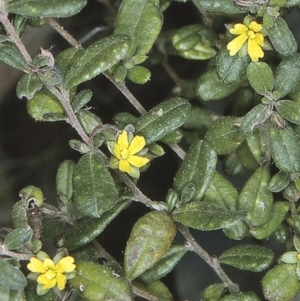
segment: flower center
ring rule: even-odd
[[[254,31],[252,30],[248,30],[247,34],[248,36],[248,38],[253,39],[257,36],[256,35]]]
[[[124,160],[128,158],[129,154],[128,149],[122,149],[120,152],[120,157]]]
[[[49,269],[45,274],[46,278],[50,280],[56,277],[56,271],[55,271],[51,269]]]

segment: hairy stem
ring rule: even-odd
[[[28,64],[31,64],[32,60],[24,45],[20,39],[15,29],[11,23],[6,15],[0,12],[0,21],[3,25],[7,33],[18,48],[24,58]]]
[[[23,260],[27,261],[31,259],[34,255],[33,254],[19,253],[14,252],[6,249],[4,245],[2,244],[0,244],[0,255],[7,256],[13,258],[15,258],[19,260]]]
[[[154,296],[150,294],[150,293],[143,290],[132,284],[131,283],[131,287],[134,294],[145,299],[149,301],[157,301],[161,300]]]
[[[231,293],[239,292],[239,286],[231,281],[231,280],[224,271],[221,267],[216,257],[211,257],[195,240],[187,227],[179,223],[177,223],[177,228],[181,233],[187,241],[189,246],[189,249],[197,254],[209,265],[210,265],[221,280]]]

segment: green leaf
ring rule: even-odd
[[[22,289],[26,286],[27,282],[26,278],[20,270],[10,264],[6,261],[1,258],[0,259],[0,271],[1,269],[0,278],[0,285],[1,285],[12,290],[20,290]]]
[[[179,192],[190,182],[194,184],[196,188],[196,190],[193,196],[193,200],[200,200],[203,196],[205,192],[211,181],[215,171],[217,160],[217,155],[213,148],[211,147],[209,143],[200,140],[192,145],[189,149],[181,166],[176,174],[174,182],[174,188]]]
[[[254,158],[255,158],[257,162],[261,162],[262,158],[266,157],[266,153],[267,149],[265,138],[265,132],[264,128],[260,127],[258,127],[252,132],[254,133],[249,134],[246,139],[247,144]],[[247,128],[250,127],[251,129],[251,123],[250,121],[248,125],[245,119],[242,130],[246,132],[248,132]],[[252,122],[252,126],[255,125]],[[254,117],[254,114],[251,116]]]
[[[263,62],[251,62],[248,67],[246,72],[247,76],[248,79],[251,85],[257,93],[265,96],[273,90],[274,82],[274,78],[273,73],[269,65]]]
[[[4,301],[24,301],[29,300],[31,299],[26,299],[24,294],[23,290],[12,290],[6,287],[0,286],[0,292],[1,300]]]
[[[92,153],[84,154],[76,165],[74,172],[73,184],[74,196],[74,201],[78,210],[87,215],[93,217],[99,217],[106,211],[112,208],[116,203],[118,194],[113,180],[106,166],[100,157],[96,154]]]
[[[154,211],[145,215],[136,222],[129,237],[125,251],[125,255],[124,268],[127,279],[133,280],[150,268],[160,259],[165,255],[172,242],[176,232],[176,227],[169,213],[165,211]]]
[[[128,201],[123,201],[118,203],[111,209],[102,214],[100,218],[85,217],[77,222],[75,226],[67,230],[58,236],[55,243],[59,248],[63,247],[70,251],[77,249],[87,244],[100,235],[109,223],[124,209],[129,205]]]
[[[242,270],[246,270],[255,272],[259,272],[264,270],[268,268],[272,262],[274,255],[273,251],[267,248],[257,245],[240,245],[231,248],[222,253],[219,258],[219,262],[230,265]]]
[[[250,60],[249,56],[240,57],[239,55],[230,56],[228,50],[224,48],[224,49],[220,51],[217,57],[216,71],[222,82],[223,83],[228,85],[233,83],[236,82],[240,82],[242,77],[246,74],[246,70]]]
[[[245,138],[241,134],[239,131],[239,128],[234,126],[235,117],[225,117],[215,121],[208,129],[204,138],[205,140],[209,142],[211,146],[215,149],[218,155],[223,155],[231,152],[239,146]]]
[[[261,299],[253,292],[240,292],[238,293],[232,293],[223,297],[224,298],[219,299],[219,301],[261,301]]]
[[[217,73],[215,69],[211,69],[207,71],[206,71],[200,78],[197,85],[197,95],[204,101],[213,101],[225,98],[231,94],[237,89],[240,84],[242,79],[240,77],[240,81],[237,81],[232,83],[228,85],[222,82]]]
[[[95,77],[101,73],[107,70],[121,60],[125,58],[128,53],[129,48],[130,44],[130,37],[123,35],[112,35],[94,43],[85,50],[84,51],[76,52],[73,57],[69,62],[70,68],[66,70],[65,79],[64,85],[69,89],[91,79]]]
[[[37,282],[32,280],[28,280],[28,284],[25,288],[25,293],[26,299],[23,301],[30,301],[28,300],[37,301],[51,301],[55,300],[55,295],[53,291],[53,290],[50,289],[46,294],[37,296]],[[18,300],[13,299],[8,301],[20,301],[22,300]]]
[[[281,172],[276,173],[271,179],[268,189],[272,192],[279,192],[286,188],[290,182],[290,175],[283,172],[279,171]]]
[[[43,121],[44,119],[44,115],[51,113],[64,114],[64,110],[61,104],[57,98],[50,92],[47,89],[43,88],[42,90],[36,93],[35,94],[27,103],[27,108],[29,115],[37,121]]]
[[[276,70],[275,76],[274,89],[276,91],[280,92],[281,98],[288,94],[299,81],[300,79],[300,54],[297,53],[284,59],[279,65]]]
[[[274,20],[273,27],[269,28],[267,28],[268,36],[272,44],[276,51],[284,56],[288,56],[292,55],[296,52],[298,47],[294,37],[288,26],[284,20],[284,19],[279,16]]]
[[[41,239],[43,243],[47,242],[52,243],[57,237],[61,231],[64,225],[64,221],[60,219],[52,219],[48,221],[44,223],[43,222],[43,226],[41,235]]]
[[[149,81],[151,76],[151,72],[146,68],[142,66],[133,66],[132,68],[128,70],[127,77],[133,82],[139,84],[144,84]]]
[[[76,262],[76,268],[77,272],[76,277],[68,281],[71,286],[77,290],[80,291],[83,297],[88,300],[103,300],[126,301],[132,301],[131,290],[129,285],[127,281],[123,278],[113,272],[109,267],[94,263],[85,261]]]
[[[272,109],[267,105],[259,104],[258,105],[254,107],[251,111],[246,114],[243,118],[239,129],[242,134],[246,136],[253,132],[254,128],[257,126],[261,125],[269,118],[272,113]]]
[[[201,8],[205,11],[206,11],[214,13],[219,13],[232,15],[233,14],[244,14],[246,10],[243,10],[236,5],[235,5],[233,1],[229,0],[197,0],[197,2]]]
[[[208,301],[219,300],[224,293],[225,292],[225,288],[223,284],[221,283],[215,283],[217,284],[212,284],[210,285],[202,292],[200,301]]]
[[[122,2],[117,15],[115,23],[115,34],[123,34],[128,36],[132,38],[132,43],[130,53],[130,55],[143,54],[147,54],[150,50],[156,39],[161,29],[162,25],[162,16],[161,12],[159,8],[159,0],[124,0]]]
[[[288,301],[292,299],[297,293],[300,289],[300,284],[296,272],[296,266],[298,265],[292,264],[280,264],[274,268],[267,273],[263,278],[262,284],[263,288],[263,292],[266,299],[273,301]]]
[[[238,197],[238,193],[235,187],[227,180],[220,174],[216,171],[215,173],[212,180],[205,193],[203,200],[204,201],[210,202],[224,208],[224,209],[233,211],[236,210],[237,203]]]
[[[144,282],[152,282],[158,280],[166,275],[173,270],[176,265],[184,255],[187,251],[186,247],[182,245],[178,245],[173,244],[167,252],[160,260],[155,263],[153,267],[149,269],[141,275],[140,275],[138,279]]]
[[[154,300],[168,301],[172,301],[174,300],[167,286],[160,281],[156,281],[149,283],[140,283],[134,280],[133,284],[136,288],[137,287],[144,292],[144,295],[150,296]]]
[[[27,99],[31,99],[35,94],[37,92],[42,88],[42,84],[37,75],[33,73],[29,73],[22,76],[17,85],[17,89],[16,92],[19,99],[26,97]]]
[[[7,250],[15,250],[20,248],[24,246],[31,241],[33,234],[33,232],[32,230],[29,226],[25,228],[18,228],[13,230],[5,236],[4,244]]]
[[[102,121],[101,120],[98,116],[93,113],[89,111],[84,110],[80,110],[77,114],[77,117],[80,123],[87,134],[89,135],[93,132],[95,128],[100,126],[102,125]]]
[[[71,160],[64,160],[60,165],[57,172],[56,177],[56,188],[57,192],[60,197],[64,197],[68,200],[71,200],[73,193],[73,175],[75,166],[75,162]]]
[[[250,233],[257,239],[265,239],[271,236],[278,228],[282,222],[285,218],[286,215],[289,210],[289,206],[288,202],[278,202],[278,201],[273,204],[272,212],[271,210],[271,216],[268,222],[262,226],[260,227],[254,227],[250,228]]]
[[[72,102],[72,107],[75,113],[76,113],[86,105],[90,100],[92,96],[92,91],[88,89],[84,89],[77,94]]]
[[[237,223],[246,217],[246,211],[232,211],[224,210],[224,208],[211,203],[205,202],[193,201],[195,202],[190,202],[174,210],[172,213],[174,220],[195,229],[206,231],[215,230],[229,227]]]
[[[270,123],[269,128],[270,143],[271,149],[272,157],[276,166],[283,172],[288,173],[294,173],[300,171],[300,148],[299,141],[294,132],[292,128],[288,126],[283,129],[278,128]]]
[[[223,229],[224,234],[231,239],[237,240],[241,240],[242,239],[247,235],[248,235],[249,229],[248,225],[243,221],[241,221],[227,228]]]
[[[246,221],[252,226],[258,227],[263,225],[270,219],[271,215],[273,200],[273,195],[268,189],[270,178],[270,173],[269,168],[259,167],[255,172],[249,179],[244,186],[240,194],[239,203],[239,209],[247,211],[248,213]]]
[[[16,69],[22,70],[22,71],[26,69],[27,62],[26,61],[20,52],[14,44],[10,42],[6,42],[8,43],[1,43],[0,48],[0,60]]]
[[[143,135],[148,145],[162,138],[166,135],[172,132],[183,124],[187,119],[189,115],[190,111],[190,104],[184,99],[179,97],[175,97],[163,102],[153,108],[144,115],[135,120],[133,124],[135,128],[136,133]]]
[[[300,124],[300,103],[294,101],[288,100],[281,100],[277,102],[276,102],[275,106],[277,111],[286,119],[292,123],[299,124]]]
[[[44,0],[10,0],[7,4],[5,10],[9,13],[19,14],[24,16],[31,17],[40,17],[38,18],[53,17],[57,18],[62,17],[68,17],[76,14],[81,11],[82,8],[86,5],[87,1],[85,0],[75,0],[77,1],[69,0],[63,0],[65,1],[57,0],[50,0],[52,1]]]

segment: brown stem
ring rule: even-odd
[[[7,250],[3,244],[0,244],[0,255],[8,256],[12,258],[15,258],[19,260],[25,260],[27,261],[31,259],[34,255],[32,254],[18,253],[11,251]]]
[[[180,86],[182,80],[178,75],[173,68],[169,63],[168,58],[166,55],[164,59],[162,62],[162,66],[163,66],[165,70],[168,74],[175,84],[176,86]]]
[[[108,253],[99,243],[95,238],[92,242],[96,249],[98,259],[99,258],[103,258],[110,261],[114,261],[117,262],[115,258]]]
[[[18,48],[21,53],[28,64],[31,64],[32,60],[24,45],[20,39],[15,29],[11,23],[6,15],[0,12],[0,21],[4,26],[7,33]]]
[[[154,296],[150,294],[150,293],[143,290],[132,284],[131,283],[131,287],[134,294],[147,300],[152,301],[157,301],[161,300]]]
[[[69,44],[78,49],[78,48],[82,48],[81,44],[75,39],[74,39],[72,35],[71,35],[59,24],[52,18],[45,18],[45,21],[55,30],[66,40]]]
[[[231,280],[224,271],[221,267],[216,257],[212,257],[198,244],[190,233],[188,227],[185,226],[179,223],[177,223],[177,228],[188,242],[190,250],[194,251],[197,254],[209,265],[210,265],[226,287],[228,287],[228,290],[232,293],[239,292],[239,286],[231,281]]]

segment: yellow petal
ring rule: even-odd
[[[56,272],[54,270],[50,269],[45,273],[44,272],[45,277],[50,280],[56,277]]]
[[[120,136],[118,138],[117,143],[119,146],[120,150],[125,149],[123,148],[127,149],[129,145],[128,140],[128,135],[127,131],[124,130]]]
[[[114,153],[116,157],[120,160],[121,158],[121,150],[119,145],[117,143],[114,148]]]
[[[57,273],[56,279],[57,283],[57,286],[59,290],[63,290],[65,288],[66,282],[66,276],[60,273]]]
[[[42,273],[46,272],[47,269],[44,266],[43,262],[40,260],[34,257],[33,256],[30,260],[30,263],[27,264],[27,268],[32,272],[37,273]]]
[[[143,149],[146,143],[145,144],[145,140],[143,136],[135,136],[131,142],[129,148],[128,147],[129,155],[133,155],[137,153]]]
[[[227,48],[229,51],[230,56],[234,56],[241,48],[247,39],[247,34],[245,33],[240,35],[227,44]]]
[[[247,47],[248,53],[252,61],[257,62],[260,57],[261,59],[264,55],[264,53],[261,48],[256,42],[257,41],[253,40],[249,39],[248,44],[248,49]]]
[[[55,269],[55,265],[53,261],[49,258],[45,258],[44,262],[43,263],[44,267],[48,270],[49,269]]]
[[[130,173],[131,172],[131,168],[129,162],[126,160],[122,160],[122,158],[119,162],[119,169],[124,172]]]
[[[45,275],[46,274],[44,274],[40,275],[37,279],[37,282],[43,285],[43,289],[49,289],[53,288],[56,284],[56,277],[52,279],[48,279]]]
[[[145,165],[149,162],[149,159],[147,158],[142,157],[138,156],[136,156],[132,155],[134,156],[129,156],[127,160],[130,164],[134,166],[139,168]]]
[[[236,35],[240,35],[246,33],[248,31],[248,27],[246,25],[239,23],[237,24],[235,24],[234,27],[229,30],[230,33]]]
[[[258,32],[262,30],[262,25],[257,23],[257,22],[254,21],[250,23],[249,26],[250,29],[256,32]]]
[[[62,258],[56,265],[56,269],[55,269],[57,273],[71,272],[74,271],[75,267],[76,267],[74,263],[74,258],[70,256],[69,256]]]
[[[255,41],[258,45],[263,46],[264,44],[264,36],[262,34],[258,33],[257,32],[255,39]]]

